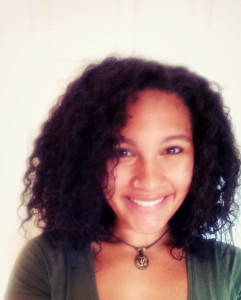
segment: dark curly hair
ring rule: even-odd
[[[238,182],[240,164],[238,152],[231,129],[229,117],[223,105],[220,93],[214,90],[206,79],[189,71],[182,67],[175,67],[135,58],[120,59],[111,57],[98,64],[88,66],[83,74],[69,85],[65,93],[51,111],[49,118],[43,125],[40,136],[36,139],[34,151],[30,157],[27,171],[24,178],[25,189],[22,195],[22,205],[27,206],[27,217],[24,222],[36,217],[36,225],[43,229],[43,233],[58,249],[70,241],[75,248],[80,248],[92,241],[110,240],[109,228],[116,219],[103,194],[103,182],[108,179],[105,162],[116,155],[114,150],[119,141],[119,133],[127,120],[127,106],[131,101],[135,101],[138,92],[145,89],[157,89],[177,94],[189,108],[191,115],[195,156],[193,179],[190,190],[182,205],[168,223],[174,239],[173,247],[190,249],[198,240],[232,227],[238,210],[234,195]]]

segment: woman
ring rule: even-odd
[[[238,183],[240,164],[228,116],[224,109],[220,94],[213,90],[205,79],[183,68],[167,66],[157,63],[134,58],[121,59],[109,58],[99,64],[89,66],[79,78],[69,85],[66,92],[53,109],[36,142],[25,178],[25,188],[22,205],[26,205],[28,216],[25,222],[35,217],[37,226],[43,229],[43,234],[29,242],[22,252],[15,266],[5,299],[105,299],[165,299],[214,300],[241,299],[241,253],[239,249],[206,238],[228,231],[233,224],[238,209],[233,196]]]

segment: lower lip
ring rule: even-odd
[[[171,195],[168,195],[164,197],[163,198],[161,201],[154,205],[150,206],[144,206],[136,203],[128,197],[125,197],[126,202],[125,200],[127,206],[131,209],[137,212],[146,213],[151,213],[156,211],[160,209],[165,205],[168,200],[170,196]]]

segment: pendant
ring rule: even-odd
[[[135,263],[136,267],[140,270],[144,270],[148,267],[149,263],[149,261],[147,257],[147,256],[144,255],[143,250],[140,250],[138,254],[135,259]]]

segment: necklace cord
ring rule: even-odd
[[[142,251],[144,252],[145,251],[156,244],[159,241],[164,237],[169,230],[169,227],[159,238],[149,245],[144,247],[137,247],[133,245],[132,245],[129,243],[116,236],[113,233],[112,236],[121,242],[133,248],[139,252]]]

